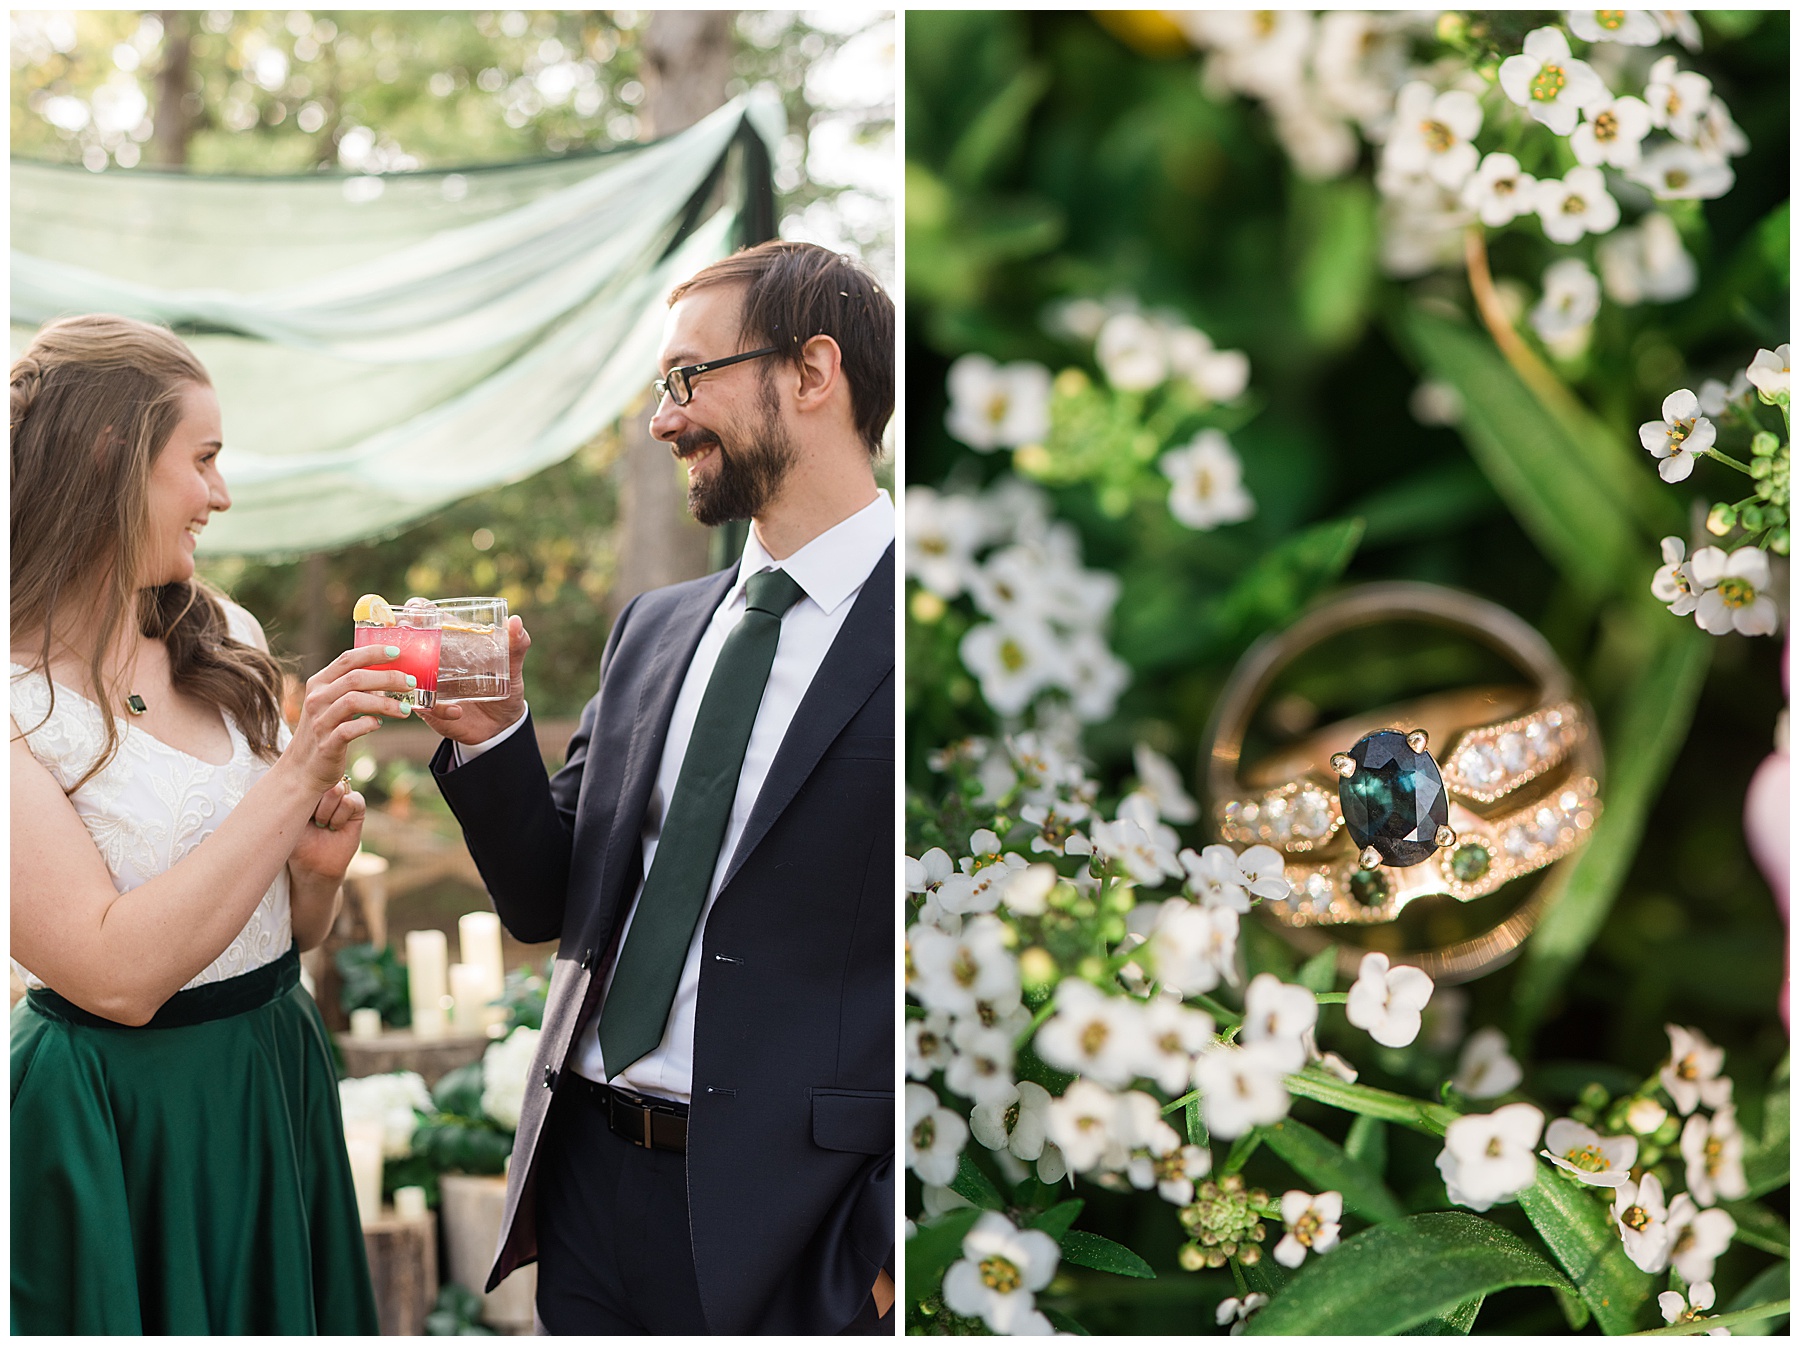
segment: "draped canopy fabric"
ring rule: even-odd
[[[274,557],[336,547],[394,530],[458,498],[527,476],[564,458],[622,414],[652,380],[668,290],[739,243],[767,235],[769,149],[783,134],[780,104],[755,96],[735,100],[693,127],[663,140],[585,157],[468,170],[365,177],[246,178],[141,172],[92,174],[78,168],[17,162],[12,165],[12,347],[15,358],[40,324],[71,313],[110,312],[166,323],[184,335],[213,378],[223,410],[226,450],[221,461],[234,501],[205,531],[204,552]],[[733,164],[739,191],[707,214]]]

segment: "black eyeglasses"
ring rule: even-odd
[[[692,380],[700,374],[728,366],[778,353],[778,348],[763,348],[719,359],[670,369],[664,376],[655,380],[653,387],[660,401],[665,396],[671,398],[677,406],[686,406],[693,397]]]

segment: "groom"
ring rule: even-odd
[[[895,946],[893,505],[872,472],[894,401],[894,305],[857,264],[813,245],[773,242],[738,253],[699,272],[672,292],[652,430],[687,468],[690,510],[701,523],[753,520],[740,563],[712,576],[639,595],[619,614],[564,768],[547,779],[523,695],[524,625],[511,619],[512,689],[506,701],[443,706],[420,716],[446,737],[431,764],[506,927],[521,941],[560,941],[539,1043],[511,1161],[502,1239],[488,1286],[536,1258],[539,1320],[550,1333],[882,1333],[892,1329]]]

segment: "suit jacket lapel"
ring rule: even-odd
[[[865,582],[850,613],[822,663],[798,709],[759,794],[723,881],[727,885],[797,792],[819,760],[849,720],[894,668],[893,547],[892,543]]]

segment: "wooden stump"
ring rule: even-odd
[[[354,1078],[405,1070],[417,1072],[430,1088],[453,1069],[480,1060],[491,1040],[484,1035],[454,1036],[432,1039],[419,1038],[409,1030],[387,1030],[377,1039],[357,1039],[344,1032],[334,1035],[342,1053],[347,1075]]]
[[[425,1319],[435,1305],[439,1284],[435,1212],[428,1211],[416,1219],[401,1219],[390,1206],[384,1206],[380,1220],[362,1227],[382,1335],[424,1335]]]

